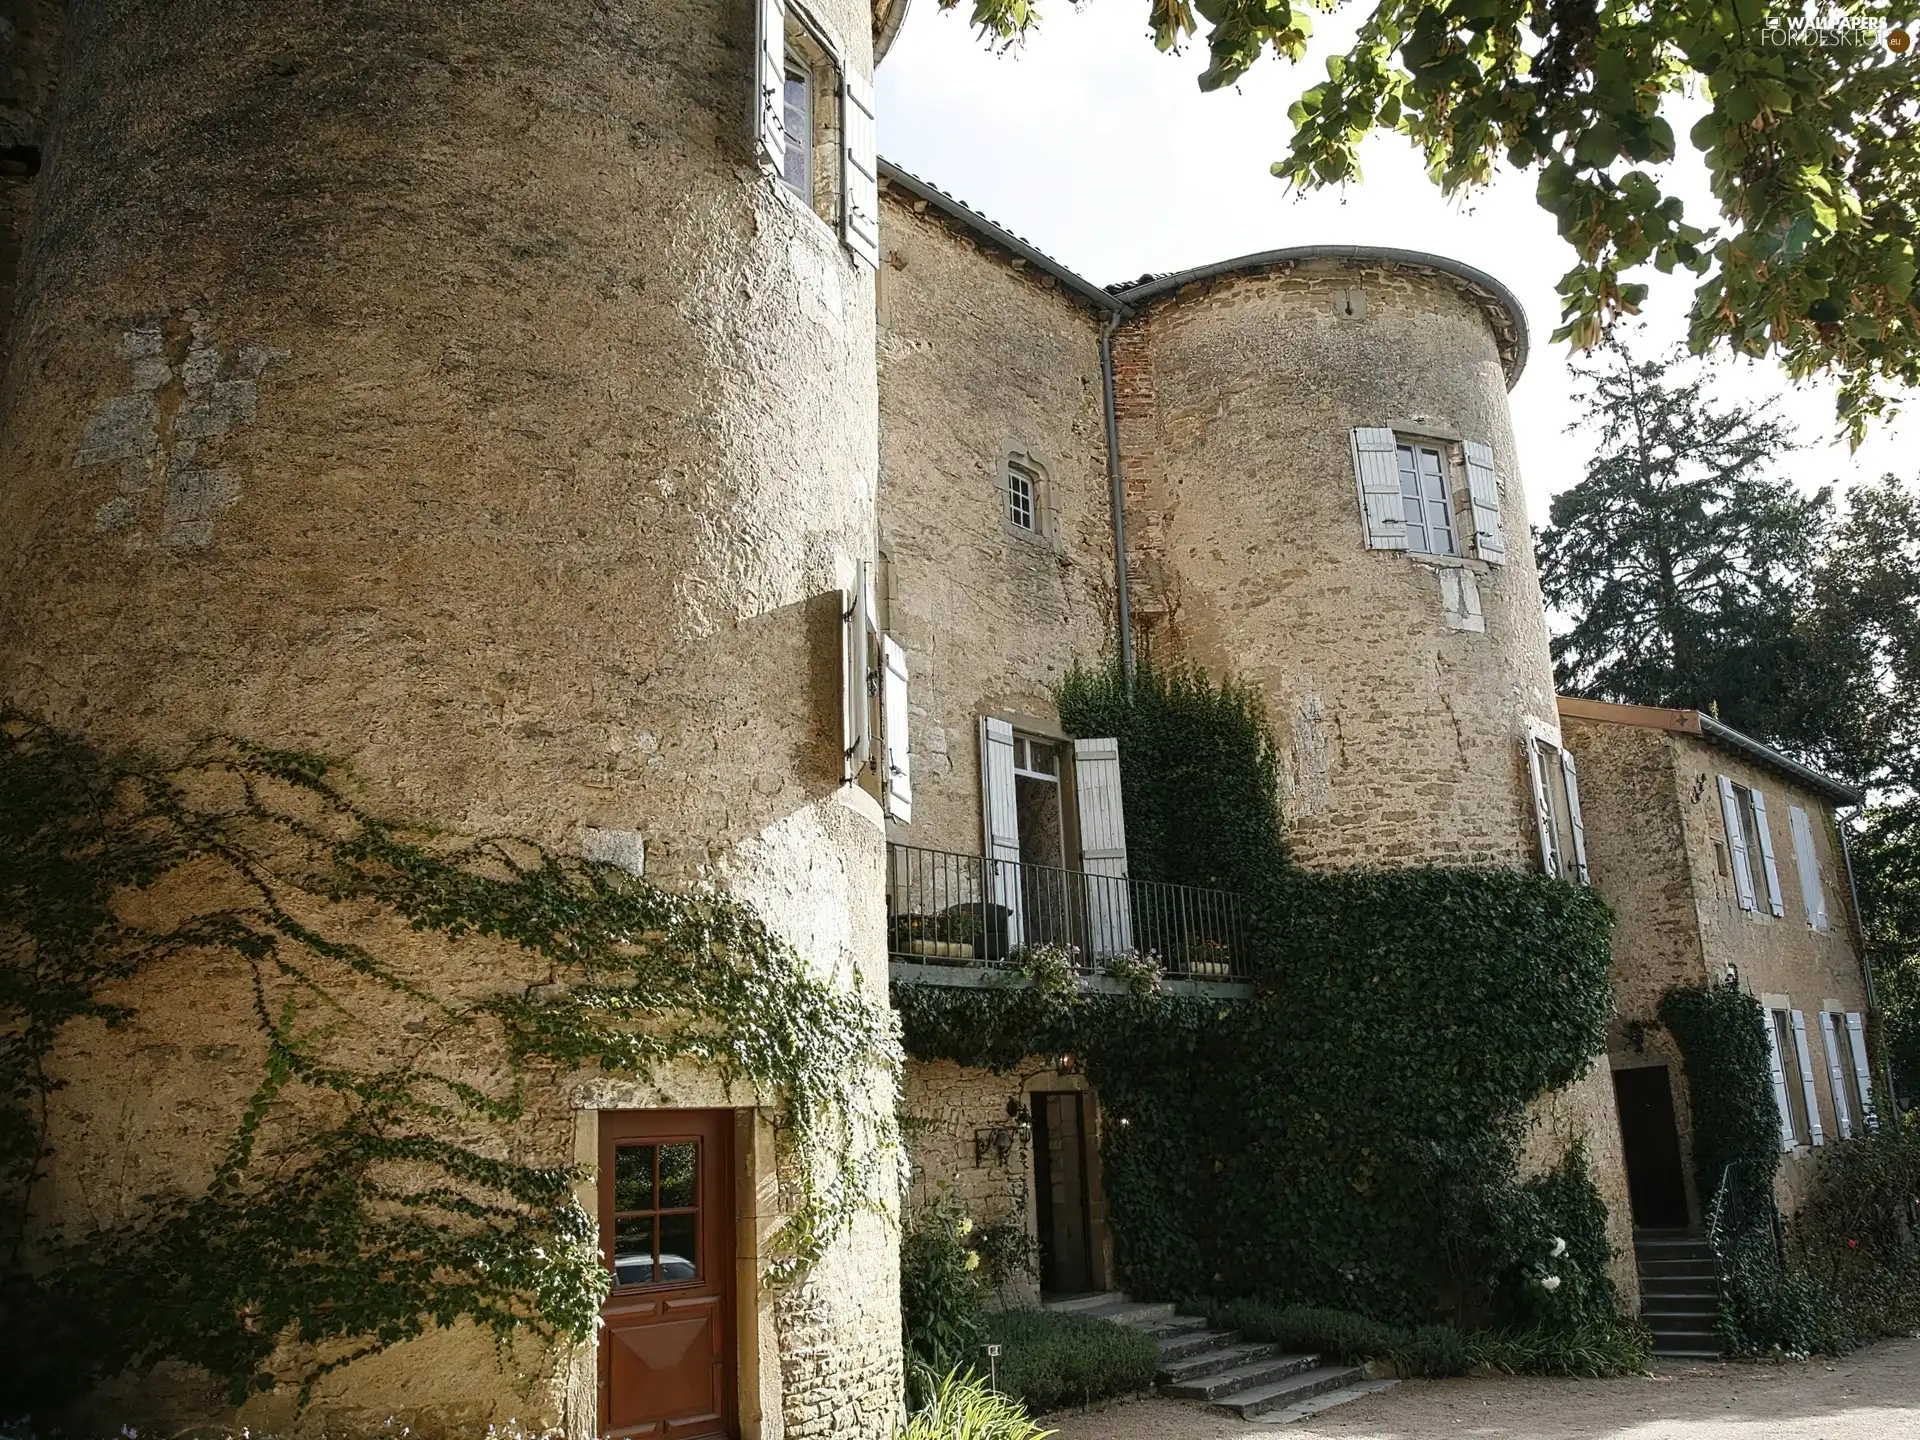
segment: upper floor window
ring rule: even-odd
[[[1760,914],[1760,882],[1764,879],[1766,908],[1774,917],[1784,916],[1785,910],[1763,794],[1757,789],[1736,783],[1724,775],[1717,777],[1731,873],[1740,910]]]
[[[1009,521],[1017,528],[1030,532],[1038,532],[1038,480],[1032,469],[1017,460],[1009,460],[1006,471],[1006,495]]]
[[[845,68],[830,32],[793,0],[755,0],[757,68],[753,137],[757,161],[829,225],[837,227],[848,250],[871,267],[878,262],[878,185],[874,99],[870,80]]]
[[[1575,759],[1542,724],[1530,722],[1527,739],[1529,770],[1536,811],[1536,823],[1542,867],[1546,874],[1584,884],[1589,882],[1589,868]]]
[[[789,187],[811,205],[814,199],[812,141],[814,127],[813,78],[807,69],[793,63],[790,58],[786,72],[784,98],[786,146],[781,175]]]
[[[1423,554],[1458,555],[1454,532],[1451,489],[1446,459],[1437,446],[1400,444],[1396,452],[1408,549]]]
[[[1387,427],[1357,427],[1350,433],[1367,547],[1426,555],[1459,557],[1468,554],[1466,538],[1471,533],[1473,557],[1491,564],[1504,563],[1503,491],[1490,445],[1476,441],[1457,442],[1403,435]],[[1456,508],[1455,478],[1463,469],[1466,481],[1463,503]]]

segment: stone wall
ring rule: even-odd
[[[1659,1063],[1669,1067],[1683,1154],[1692,1154],[1692,1122],[1678,1048],[1657,1022],[1658,1000],[1670,987],[1720,982],[1733,969],[1744,991],[1806,1013],[1815,1093],[1826,1141],[1837,1141],[1838,1130],[1820,1010],[1866,1011],[1867,1007],[1845,873],[1829,802],[1778,773],[1707,739],[1664,729],[1563,716],[1563,735],[1579,763],[1588,852],[1595,885],[1617,912],[1613,962],[1617,1012],[1610,1037],[1611,1064],[1616,1070]],[[1764,794],[1785,916],[1771,915],[1756,853],[1757,911],[1741,910],[1732,878],[1718,784],[1721,775]],[[1811,928],[1804,904],[1788,816],[1795,805],[1810,815],[1819,877],[1830,925],[1824,933]],[[1799,1204],[1814,1162],[1813,1148],[1803,1143],[1783,1157],[1776,1194],[1788,1214]],[[1698,1219],[1712,1197],[1700,1195],[1688,1160],[1689,1205]],[[1786,1056],[1789,1083],[1798,1085],[1797,1056]]]
[[[1452,276],[1408,266],[1352,264],[1328,258],[1235,272],[1154,298],[1126,325],[1116,358],[1137,622],[1147,649],[1167,649],[1252,682],[1266,696],[1284,764],[1284,819],[1296,856],[1308,866],[1421,863],[1534,864],[1531,807],[1521,739],[1526,716],[1554,724],[1551,664],[1509,419],[1501,349],[1481,301]],[[1503,482],[1508,564],[1414,559],[1404,553],[1366,549],[1349,438],[1354,426],[1385,426],[1441,440],[1479,439],[1492,445]],[[1462,585],[1477,594],[1477,621],[1460,609]]]
[[[5,376],[20,259],[30,222],[36,178],[43,160],[58,77],[58,64],[65,19],[64,0],[0,0],[0,382]]]
[[[371,808],[468,834],[519,833],[568,851],[599,830],[669,884],[709,878],[753,899],[816,967],[884,994],[882,831],[877,808],[839,793],[838,586],[873,545],[877,452],[871,280],[820,221],[751,163],[751,8],[711,0],[661,16],[629,5],[237,4],[230,0],[103,0],[75,14],[28,246],[0,411],[0,698],[96,740],[174,752],[208,731],[325,753],[350,764]],[[123,994],[139,1015],[111,1038],[81,1022],[65,1042],[44,1225],[111,1225],[137,1214],[148,1185],[202,1186],[259,1070],[246,975],[184,959]],[[862,1225],[772,1317],[784,1335],[765,1434],[887,1434],[900,1386],[892,1241],[879,1221]],[[456,1329],[339,1372],[303,1423],[340,1433],[396,1415],[420,1434],[512,1419],[593,1431],[575,1356],[516,1355],[508,1367],[479,1334]],[[519,1159],[570,1157],[575,1109],[563,1076],[515,1138]],[[868,6],[825,0],[811,6],[852,67],[868,70]],[[450,993],[537,981],[523,955],[476,966],[465,952],[437,978]]]
[[[912,825],[895,827],[893,839],[919,846],[978,855],[982,842],[979,719],[985,714],[1014,712],[1057,721],[1050,688],[1076,664],[1090,665],[1111,649],[1114,621],[1111,527],[1098,344],[1100,321],[1087,305],[901,190],[885,195],[879,311],[880,530],[885,566],[885,623],[907,650],[912,692],[911,745],[915,799]],[[1022,532],[1008,520],[1004,459],[1017,450],[1044,465],[1048,492],[1041,535]]]

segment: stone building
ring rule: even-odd
[[[1782,1153],[1773,1196],[1783,1214],[1793,1214],[1805,1194],[1819,1149],[1861,1135],[1877,1123],[1866,1024],[1875,1007],[1870,972],[1863,962],[1850,861],[1836,810],[1861,804],[1857,791],[1700,712],[1560,699],[1562,735],[1583,780],[1584,843],[1595,885],[1616,912],[1613,977],[1616,1000],[1609,1052],[1637,1239],[1643,1262],[1671,1253],[1673,1242],[1658,1234],[1699,1228],[1716,1196],[1702,1193],[1692,1162],[1694,1120],[1674,1039],[1657,1020],[1658,1001],[1672,987],[1732,983],[1758,999],[1766,1011]],[[1699,1348],[1710,1348],[1711,1316],[1705,1306],[1692,1337]],[[1677,1320],[1661,1327],[1688,1334]]]
[[[1295,247],[1103,289],[875,153],[871,76],[906,0],[697,0],[671,17],[629,4],[151,0],[5,0],[7,88],[0,100],[0,701],[94,741],[173,754],[208,732],[332,755],[352,767],[370,805],[472,837],[503,832],[748,899],[819,975],[884,1004],[889,977],[975,984],[1019,944],[1068,944],[1090,959],[1156,947],[1176,989],[1244,994],[1236,896],[1198,892],[1136,905],[1114,742],[1064,733],[1050,691],[1071,668],[1136,645],[1250,680],[1278,722],[1289,842],[1311,867],[1434,862],[1525,867],[1586,879],[1573,741],[1563,742],[1506,396],[1527,358],[1526,318],[1500,282],[1459,261],[1391,248]],[[506,1356],[470,1324],[437,1331],[325,1375],[307,1411],[266,1395],[235,1411],[191,1375],[150,1376],[104,1401],[113,1417],[369,1431],[398,1415],[424,1436],[510,1423],[574,1435],[885,1436],[901,1393],[895,1237],[887,1207],[857,1219],[796,1287],[765,1286],[762,1249],[782,1215],[777,1094],[744,1094],[709,1067],[676,1064],[644,1087],[586,1070],[544,1077],[515,1145],[528,1163],[577,1164],[617,1281],[597,1344]],[[125,1028],[76,1020],[60,1046],[37,1228],[137,1221],[149,1194],[205,1188],[263,1057],[243,978],[181,961],[144,977]],[[1100,1098],[1057,1057],[1035,1056],[1013,1076],[910,1063],[903,1079],[918,1199],[949,1183],[982,1218],[1021,1224],[1039,1245],[1046,1290],[1115,1286],[1100,1170]],[[612,1213],[622,1153],[698,1153],[700,1258],[621,1251]],[[1541,1101],[1529,1163],[1545,1168],[1582,1140],[1628,1256],[1626,1183],[1607,1076]],[[539,969],[504,945],[486,967],[442,976],[460,994],[539,985]],[[1849,1014],[1863,1002],[1837,978],[1817,998]]]
[[[1155,905],[1125,878],[1125,803],[1112,741],[1065,734],[1048,692],[1064,673],[1111,650],[1122,613],[1128,642],[1252,682],[1278,724],[1288,843],[1313,868],[1436,863],[1546,868],[1582,880],[1585,867],[1550,827],[1579,785],[1561,747],[1547,639],[1506,400],[1526,358],[1526,319],[1506,288],[1473,267],[1417,251],[1300,246],[1101,289],[919,178],[884,163],[879,310],[881,620],[905,658],[912,811],[888,822],[894,977],[931,984],[979,984],[1018,945],[1071,945],[1096,970],[1101,953],[1154,948],[1176,988],[1244,994],[1235,895],[1193,891],[1164,902],[1182,917],[1151,937],[1133,932]],[[946,1187],[985,1221],[1023,1224],[1038,1245],[1042,1291],[1102,1291],[1116,1283],[1100,1173],[1100,1097],[1048,1055],[1003,1076],[910,1061],[903,1100],[915,1157],[914,1204]],[[1611,1210],[1617,1282],[1631,1304],[1635,1286],[1618,1139],[1604,1074],[1539,1102],[1527,1164],[1544,1170],[1580,1141]]]

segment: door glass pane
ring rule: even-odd
[[[1409,549],[1423,553],[1428,549],[1415,452],[1412,447],[1402,446],[1397,451],[1398,466],[1403,502],[1403,518],[1409,530],[1408,541]]]
[[[615,1221],[614,1258],[615,1284],[621,1286],[641,1285],[653,1282],[654,1228],[655,1222],[652,1216]]]
[[[665,1145],[661,1148],[659,1208],[690,1208],[696,1205],[696,1180],[698,1143],[689,1141]]]
[[[615,1151],[614,1206],[615,1212],[654,1209],[654,1163],[655,1147],[651,1145],[621,1145]]]
[[[698,1217],[694,1214],[662,1215],[659,1220],[660,1236],[660,1268],[658,1278],[663,1282],[698,1279]]]

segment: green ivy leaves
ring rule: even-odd
[[[376,817],[351,800],[323,759],[231,741],[210,743],[179,764],[105,753],[21,715],[0,716],[0,1137],[4,1142],[0,1344],[13,1360],[0,1381],[0,1415],[55,1403],[124,1368],[173,1357],[227,1379],[235,1397],[285,1381],[302,1387],[358,1357],[455,1321],[560,1340],[591,1335],[607,1280],[596,1233],[574,1198],[574,1171],[525,1159],[534,1090],[581,1069],[644,1079],[671,1061],[693,1061],[781,1105],[782,1169],[796,1200],[771,1244],[770,1283],[801,1275],[862,1210],[888,1207],[900,1164],[893,1101],[900,1053],[887,1009],[815,974],[743,904],[722,894],[681,894],[508,837],[462,842]],[[137,981],[169,963],[240,962],[249,981],[261,1077],[205,1194],[151,1197],[139,1217],[29,1255],[24,1219],[48,1158],[44,1103],[57,1088],[47,1063],[67,1025],[87,1015],[124,1024]],[[163,925],[122,918],[181,909],[126,902],[168,888],[199,900]]]

